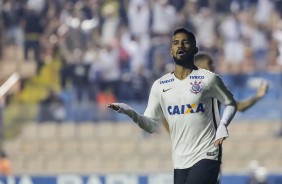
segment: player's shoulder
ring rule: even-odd
[[[198,68],[194,73],[198,76],[202,78],[202,79],[211,80],[211,81],[220,76],[217,75],[217,74],[208,70],[200,68]]]
[[[175,78],[173,72],[169,72],[171,73],[168,73],[164,75],[155,81],[156,83],[161,84],[168,84],[174,82]]]
[[[174,82],[175,81],[174,74],[172,73],[168,73],[166,74],[154,81],[153,85],[152,86],[152,91],[156,92],[160,92],[163,88],[164,87],[171,87],[171,86]]]
[[[205,69],[199,68],[196,70],[195,69],[196,73],[197,73],[207,76],[216,76],[218,75],[213,72]]]

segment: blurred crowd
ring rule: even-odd
[[[282,0],[276,0],[19,0],[0,0],[0,58],[5,58],[5,48],[20,48],[23,52],[23,59],[28,63],[31,57],[36,62],[38,73],[43,65],[46,58],[58,58],[62,64],[60,74],[62,91],[71,88],[75,93],[75,101],[80,102],[87,100],[92,101],[102,105],[117,100],[133,100],[142,101],[146,100],[153,81],[162,75],[173,70],[173,62],[170,56],[170,43],[172,32],[176,27],[185,27],[196,33],[197,43],[200,50],[209,52],[215,59],[216,72],[238,74],[256,72],[274,72],[281,71],[282,59]]]

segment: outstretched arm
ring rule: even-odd
[[[126,104],[122,103],[111,103],[113,104],[109,104],[108,107],[120,113],[126,114],[128,116],[135,122],[139,125],[139,127],[150,133],[151,133],[155,132],[157,127],[158,127],[158,122],[154,120],[143,115],[141,115],[135,111]]]
[[[268,90],[268,83],[267,81],[263,81],[262,83],[257,90],[257,91],[256,95],[248,99],[242,101],[238,101],[237,104],[237,110],[242,112],[246,110],[252,106],[263,97],[264,97]]]
[[[162,116],[162,112],[159,101],[158,92],[158,82],[156,81],[153,85],[151,90],[147,107],[144,113],[144,115],[142,115],[136,112],[126,104],[122,103],[113,103],[108,105],[108,107],[120,113],[126,114],[128,116],[136,123],[140,126],[139,127],[150,133],[151,133],[155,132],[159,124],[160,120]]]

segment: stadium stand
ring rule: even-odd
[[[93,124],[93,122],[77,124],[71,122],[62,124],[49,123],[39,124],[33,122],[25,126],[19,136],[11,140],[5,141],[4,147],[13,165],[14,174],[21,174],[30,173],[34,174],[47,173],[51,174],[58,173],[130,173],[167,172],[171,171],[172,167],[171,158],[171,146],[169,137],[162,127],[156,134],[144,136],[141,130],[135,124],[128,122],[122,122],[113,124],[108,122]],[[248,171],[248,165],[250,161],[257,160],[271,172],[275,173],[281,171],[282,140],[274,138],[270,133],[276,131],[280,125],[279,122],[273,122],[259,121],[255,123],[243,121],[241,122],[234,122],[230,127],[231,136],[225,143],[223,148],[224,156],[223,173],[243,173]]]

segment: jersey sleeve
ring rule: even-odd
[[[210,86],[211,95],[218,100],[223,104],[225,105],[225,108],[220,123],[216,132],[216,136],[215,140],[219,140],[221,138],[226,138],[229,136],[228,132],[227,127],[231,122],[236,113],[237,109],[237,105],[235,99],[233,98],[233,94],[229,91],[219,76],[215,75],[214,75],[211,81]]]
[[[159,84],[158,79],[157,82],[156,80],[152,86],[150,93],[147,107],[144,113],[144,117],[145,116],[154,120],[155,121],[160,122],[163,116],[163,114],[160,103],[159,96],[158,88]]]
[[[214,75],[211,80],[211,81],[209,85],[211,91],[211,95],[214,99],[215,98],[221,102],[222,104],[227,105],[236,105],[236,102],[233,96],[233,95],[225,85],[222,80],[218,75]]]

